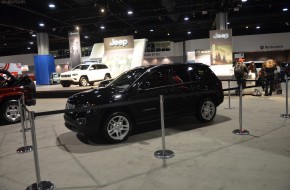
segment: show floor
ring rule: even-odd
[[[223,104],[219,106],[215,120],[208,124],[201,124],[194,117],[190,117],[165,121],[166,131],[166,148],[175,152],[174,158],[163,160],[154,157],[154,152],[162,148],[160,124],[156,123],[138,128],[137,132],[128,139],[125,143],[113,145],[105,144],[101,142],[87,142],[79,138],[65,127],[62,114],[36,117],[36,133],[41,177],[41,181],[51,181],[58,190],[190,190],[290,190],[290,119],[281,118],[280,114],[285,114],[285,88],[282,95],[277,95],[256,97],[247,95],[243,97],[242,117],[243,128],[250,131],[250,135],[241,136],[233,134],[233,130],[239,128],[239,97],[231,95],[231,106],[236,109],[228,109],[228,97],[226,96]],[[20,124],[0,125],[0,190],[22,190],[36,182],[33,153],[17,154],[16,150],[23,145],[23,141]],[[39,112],[63,109],[67,98],[59,98],[57,99],[37,99],[37,106],[29,107],[31,111]],[[32,145],[31,134],[26,132],[28,145]]]

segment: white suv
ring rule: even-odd
[[[111,76],[109,68],[104,64],[96,62],[90,61],[86,62],[83,62],[85,63],[78,65],[72,69],[72,71],[61,73],[60,80],[60,82],[63,87],[68,87],[72,84],[79,84],[79,86],[87,86],[88,84],[92,85],[97,81],[106,80],[111,78]]]

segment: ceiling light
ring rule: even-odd
[[[134,12],[130,10],[126,13],[128,13],[128,15],[132,15],[133,13]]]
[[[32,48],[28,47],[26,48],[29,50]]]
[[[44,23],[39,23],[39,26],[44,27],[45,26]]]
[[[250,27],[246,26],[246,30],[247,29]]]
[[[55,8],[55,4],[52,2],[51,3],[50,2],[48,6],[50,7],[48,8]]]
[[[189,19],[190,18],[186,16],[185,18],[184,16],[184,21],[188,21]]]
[[[8,44],[4,43],[4,47],[5,46]]]
[[[236,12],[240,11],[239,10],[239,7],[235,7],[234,10]]]
[[[99,11],[102,13],[106,12],[105,11],[105,9],[103,8]]]
[[[36,34],[32,34],[32,37],[36,37]]]
[[[35,43],[33,42],[27,42],[32,45]]]
[[[153,32],[155,30],[151,29],[150,28],[150,32]]]
[[[242,2],[247,2],[247,0],[242,0]]]
[[[100,26],[101,29],[105,29],[105,26]]]
[[[79,30],[79,26],[74,27],[77,29],[75,30]]]
[[[190,35],[191,33],[191,31],[188,31],[187,34]]]
[[[231,24],[229,23],[231,22],[227,22],[227,25]]]
[[[203,16],[204,15],[207,14],[207,11],[202,11]]]
[[[260,26],[257,26],[256,29],[260,29]]]
[[[139,33],[137,32],[139,31],[135,30],[135,34]]]
[[[86,36],[83,37],[86,39],[88,39],[90,37],[86,35]]]
[[[284,13],[285,12],[288,11],[288,8],[283,8]]]
[[[171,33],[167,33],[168,37],[170,34]]]

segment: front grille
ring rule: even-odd
[[[71,77],[71,75],[69,74],[65,75],[61,75],[62,78]]]

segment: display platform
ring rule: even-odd
[[[81,87],[77,85],[72,85],[69,87],[63,87],[59,84],[49,85],[36,85],[36,98],[67,98],[74,94],[78,93],[79,92],[98,87],[98,83],[96,83],[92,86]]]

